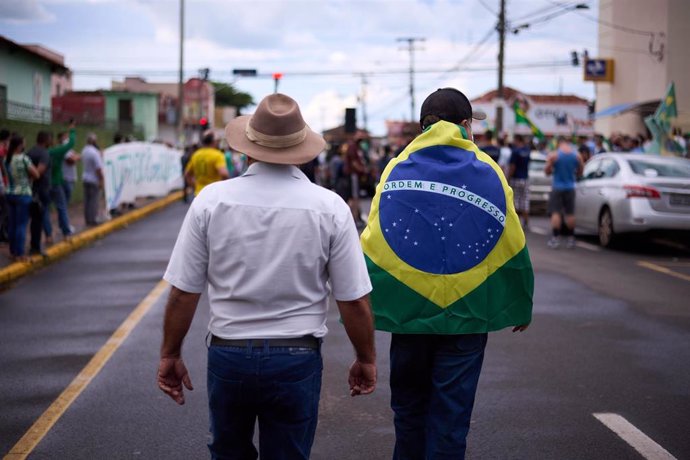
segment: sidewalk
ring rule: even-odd
[[[137,199],[134,207],[124,211],[122,215],[106,220],[105,216],[98,216],[104,221],[96,227],[86,227],[83,211],[83,203],[69,204],[68,211],[70,223],[75,229],[75,233],[67,239],[63,237],[57,222],[57,214],[54,209],[51,213],[51,220],[53,228],[53,241],[51,245],[45,244],[45,235],[43,235],[45,256],[32,256],[29,262],[13,262],[10,256],[8,243],[0,243],[0,285],[12,281],[71,253],[85,245],[133,222],[169,204],[182,198],[182,192],[174,192],[165,197],[149,197]],[[27,254],[30,238],[27,232]],[[101,209],[106,208],[102,197]]]

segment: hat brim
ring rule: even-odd
[[[487,114],[484,111],[476,109],[473,109],[472,114],[472,118],[478,120],[484,120],[487,118]]]
[[[226,125],[225,134],[227,142],[231,149],[235,150],[259,161],[270,163],[298,165],[306,163],[317,157],[326,148],[326,143],[322,136],[314,132],[307,126],[307,134],[305,140],[294,146],[283,148],[273,148],[262,146],[248,139],[245,132],[247,124],[252,116],[246,115],[240,116],[232,120]]]

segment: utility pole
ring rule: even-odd
[[[179,69],[178,92],[177,115],[177,141],[183,140],[184,134],[183,113],[184,99],[184,83],[183,79],[184,49],[184,0],[180,0],[180,25],[179,29],[180,34],[179,55]]]
[[[407,48],[409,52],[410,58],[410,68],[409,72],[410,78],[410,88],[409,86],[410,96],[411,116],[410,121],[414,121],[416,117],[415,103],[414,88],[414,53],[415,49],[414,45],[417,41],[421,42],[425,41],[425,38],[411,37],[407,37],[405,38],[398,38],[397,41],[402,42],[407,42],[408,46]]]
[[[498,73],[497,103],[496,110],[495,129],[497,138],[503,130],[503,114],[504,92],[504,85],[503,81],[504,73],[504,57],[505,35],[506,24],[505,23],[505,0],[500,0],[500,9],[497,27],[499,35]]]
[[[366,103],[367,93],[367,85],[368,83],[366,74],[362,73],[361,76],[361,85],[362,85],[360,97],[361,106],[362,110],[362,114],[363,128],[365,131],[368,130],[368,124]]]

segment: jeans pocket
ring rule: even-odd
[[[318,412],[318,404],[320,396],[322,371],[318,369],[300,380],[276,382],[271,393],[270,404],[272,413],[284,422],[290,423],[306,421],[316,417]]]
[[[478,334],[465,334],[454,336],[453,343],[454,351],[464,355],[465,354],[472,354],[483,351],[486,345],[488,334],[484,333]]]

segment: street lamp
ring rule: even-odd
[[[508,27],[505,16],[505,0],[500,0],[500,9],[498,19],[497,30],[499,34],[498,73],[498,82],[497,95],[498,103],[496,108],[495,131],[498,136],[503,129],[503,125],[504,73],[505,32],[508,28],[513,34],[517,34],[522,30],[526,30],[532,25],[539,23],[544,22],[571,11],[589,9],[589,5],[583,3],[567,6],[538,18],[532,20],[528,23]]]

